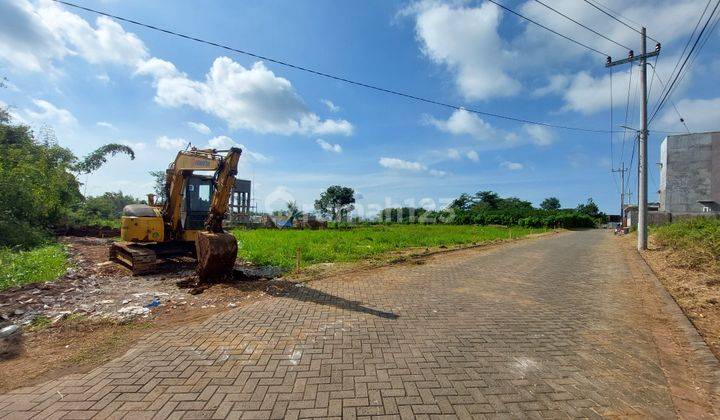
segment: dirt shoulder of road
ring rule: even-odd
[[[702,329],[690,315],[702,306],[699,295],[687,293],[699,279],[696,273],[682,273],[667,265],[669,257],[665,250],[654,247],[643,253],[636,252],[636,235],[614,238],[625,251],[630,271],[632,284],[641,300],[647,323],[658,351],[657,355],[668,385],[678,418],[709,418],[708,413],[720,414],[720,364],[717,358],[716,348],[707,345],[709,340],[702,336],[716,334],[718,325],[703,324]]]
[[[270,275],[238,276],[231,282],[212,285],[198,294],[190,294],[188,289],[180,289],[175,283],[188,278],[192,271],[186,263],[171,264],[166,272],[160,275],[132,277],[124,268],[107,263],[107,250],[111,241],[92,238],[64,238],[70,250],[74,267],[71,273],[53,282],[28,285],[0,292],[0,316],[6,321],[22,325],[21,332],[10,342],[4,343],[0,340],[0,358],[0,394],[19,387],[30,386],[71,374],[85,373],[125,353],[148,334],[155,334],[178,326],[201,322],[215,314],[282,294],[297,283],[339,276],[349,276],[392,265],[423,264],[429,259],[450,252],[480,250],[487,251],[516,242],[558,234],[559,230],[530,236],[519,239],[495,241],[471,245],[401,250],[373,259],[350,263],[319,264],[305,268],[300,272],[274,278]],[[159,295],[160,305],[131,317],[117,315],[118,311],[130,306],[143,308]]]
[[[692,270],[684,267],[678,262],[681,256],[668,249],[659,246],[650,236],[648,250],[641,253],[643,258],[705,341],[715,356],[720,360],[720,273],[705,269]],[[627,242],[629,247],[633,247],[637,236],[629,235],[621,239]]]

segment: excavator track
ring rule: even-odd
[[[109,254],[110,260],[120,264],[131,270],[133,275],[145,274],[151,272],[156,268],[157,258],[157,254],[155,250],[149,247],[126,242],[118,242],[112,244]]]

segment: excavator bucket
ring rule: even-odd
[[[202,231],[198,233],[195,243],[197,259],[198,263],[197,272],[200,282],[210,282],[222,280],[231,276],[238,250],[237,241],[235,237],[231,234],[226,232],[214,233]]]

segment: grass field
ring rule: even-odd
[[[0,290],[10,287],[27,283],[53,280],[66,271],[67,265],[67,255],[61,244],[51,244],[25,251],[15,251],[5,248],[0,250]]]
[[[392,225],[390,226],[364,226],[345,229],[304,230],[281,229],[277,230],[265,229],[248,230],[237,229],[232,232],[238,238],[239,248],[239,257],[258,265],[271,265],[291,270],[295,265],[296,248],[301,250],[303,266],[331,262],[347,262],[376,257],[391,251],[420,247],[431,247],[478,243],[509,238],[512,231],[512,237],[516,238],[545,231],[541,229],[515,227],[511,228],[488,226],[446,225]]]
[[[658,245],[674,250],[677,257],[676,265],[694,269],[706,268],[720,270],[720,218],[692,218],[650,229],[654,240]]]

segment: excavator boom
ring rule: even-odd
[[[237,167],[241,153],[240,148],[231,148],[224,159],[220,163],[213,179],[215,189],[211,202],[207,218],[205,222],[205,231],[198,233],[195,242],[198,265],[197,272],[200,282],[207,282],[227,277],[232,273],[238,250],[237,241],[233,235],[223,230],[222,223],[228,208],[229,199],[237,172]]]

